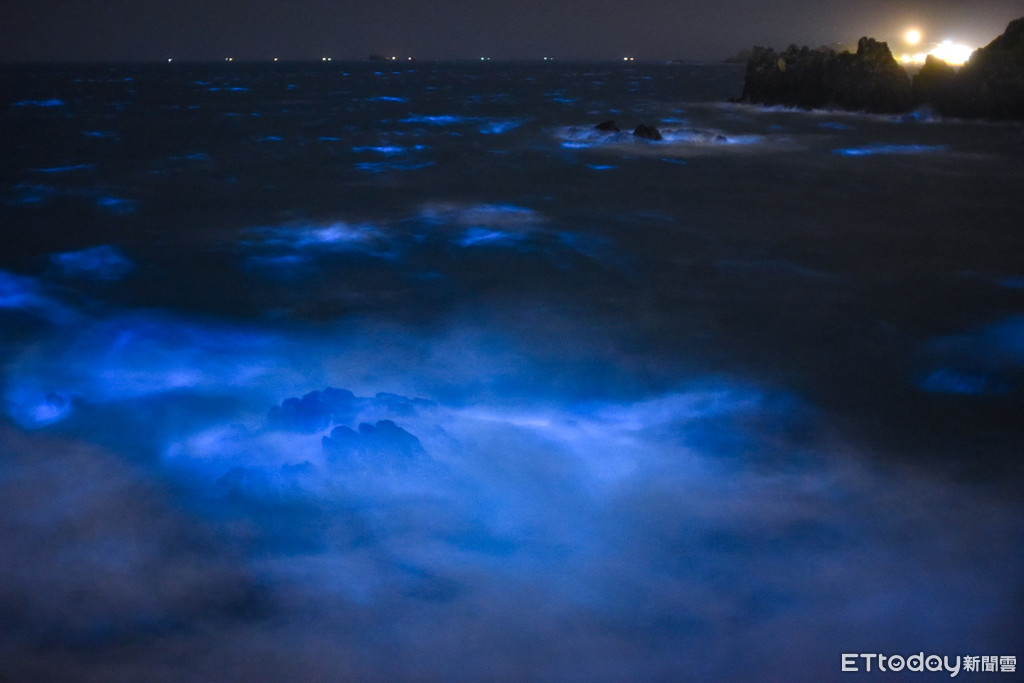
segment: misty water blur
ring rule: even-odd
[[[734,65],[485,64],[16,67],[0,72],[0,217],[0,349],[3,419],[0,423],[0,624],[5,674],[32,679],[417,679],[584,680],[837,678],[842,652],[1013,654],[1021,628],[1021,400],[1024,393],[1024,239],[1019,226],[1020,125],[755,108],[727,103],[741,88],[742,70]],[[663,141],[642,140],[629,133],[640,122],[659,127]],[[612,118],[621,132],[594,129]]]

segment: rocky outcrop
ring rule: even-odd
[[[791,46],[780,54],[769,48],[756,47],[747,63],[743,92],[738,101],[759,104],[794,106],[804,108],[831,108],[882,113],[903,113],[922,106],[930,106],[941,115],[968,118],[1010,119],[1024,120],[1024,18],[1010,22],[1005,32],[988,45],[976,51],[965,65],[958,70],[931,56],[911,83],[906,73],[893,57],[886,44],[866,37],[859,41],[856,53]]]
[[[945,62],[929,54],[924,65],[913,79],[913,90],[915,102],[923,104],[927,103],[936,109],[944,109],[947,101],[952,95],[952,86],[957,74],[957,70]]]
[[[936,79],[934,69],[928,74],[924,69],[915,79],[915,88],[923,92],[924,101],[930,103],[941,115],[970,118],[1009,119],[1024,120],[1024,17],[1010,22],[1005,32],[986,46],[977,50],[963,67],[952,77],[945,75]]]
[[[663,139],[662,135],[656,127],[641,123],[633,131],[633,136],[638,138],[655,141],[659,141]]]
[[[641,123],[636,126],[632,132],[633,136],[640,139],[655,141],[659,141],[663,140],[662,134],[656,127]],[[613,120],[607,120],[595,125],[593,129],[603,132],[619,133],[621,130]]]
[[[883,113],[907,112],[913,105],[911,82],[903,68],[895,61],[886,43],[865,37],[859,41],[856,53],[837,53],[827,48],[814,49],[792,46],[780,54],[769,48],[756,47],[747,64],[744,88],[740,101],[761,104],[795,106],[805,108],[836,108]]]
[[[837,55],[831,75],[830,85],[837,105],[843,109],[885,113],[905,112],[914,106],[910,79],[905,71],[895,60],[886,43],[865,37],[860,39],[856,53],[843,52]]]

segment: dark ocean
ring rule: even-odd
[[[1024,628],[1024,125],[944,120],[923,110],[901,117],[733,105],[743,86],[742,64],[420,63],[231,64],[0,66],[0,679],[42,681],[434,681],[852,680],[879,676],[841,672],[842,654],[1018,656]],[[640,140],[630,133],[640,122],[659,128],[663,141]],[[947,681],[950,671],[902,675]],[[613,118],[621,133],[594,129]]]

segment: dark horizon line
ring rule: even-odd
[[[0,67],[21,66],[94,65],[164,65],[187,64],[193,65],[240,64],[321,64],[325,66],[337,64],[372,64],[398,66],[403,65],[453,63],[542,63],[548,62],[592,64],[620,64],[625,65],[648,64],[722,64],[737,63],[733,57],[713,59],[653,58],[634,57],[630,59],[607,57],[474,57],[377,59],[365,58],[255,58],[226,58],[107,59],[58,59],[40,60],[0,59]]]

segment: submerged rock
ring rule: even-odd
[[[613,120],[606,120],[596,125],[594,129],[605,132],[620,132],[620,130]]]
[[[390,420],[380,420],[375,424],[361,423],[356,431],[346,426],[335,427],[329,436],[324,436],[322,440],[323,447],[333,465],[356,469],[387,470],[405,467],[415,461],[430,459],[418,438]]]
[[[633,131],[633,136],[643,139],[655,141],[659,141],[664,138],[656,127],[640,123]]]

